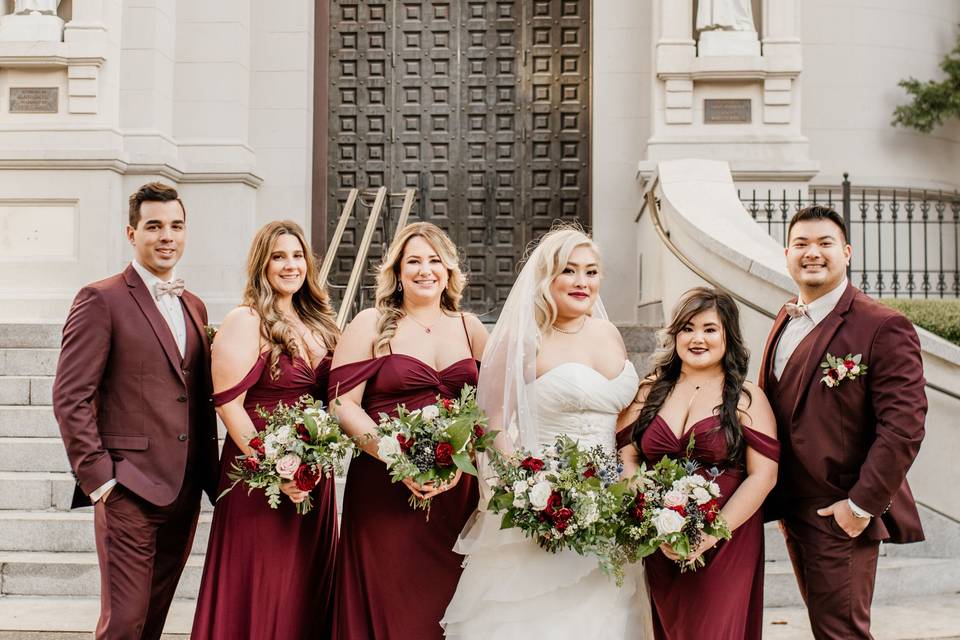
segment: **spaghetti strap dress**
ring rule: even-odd
[[[293,503],[284,496],[278,509],[271,509],[262,490],[249,491],[240,483],[218,501],[215,507],[191,637],[206,640],[321,639],[330,637],[332,593],[337,538],[337,517],[334,479],[323,477],[312,493],[313,509],[305,515],[298,515]],[[330,365],[329,354],[314,368],[304,359],[283,354],[279,358],[280,377],[273,379],[270,374],[269,351],[260,356],[252,369],[237,385],[212,396],[217,407],[229,402],[245,391],[244,407],[256,428],[261,429],[265,422],[256,412],[257,406],[271,412],[280,400],[289,405],[306,393],[326,403],[326,391]],[[241,452],[232,439],[227,437],[223,446],[219,492],[232,483],[228,476],[232,463]]]

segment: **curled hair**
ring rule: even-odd
[[[296,338],[296,331],[285,319],[278,305],[278,296],[268,280],[267,271],[275,243],[282,235],[292,235],[298,240],[304,253],[306,265],[306,274],[302,286],[292,297],[293,309],[302,322],[315,334],[320,336],[327,349],[333,351],[340,334],[324,283],[319,281],[319,275],[314,256],[300,226],[293,221],[271,221],[261,228],[254,237],[247,260],[247,280],[242,303],[256,312],[260,318],[262,336],[270,346],[270,370],[272,378],[279,378],[279,357],[282,352],[292,357],[300,356],[309,361],[308,354],[301,354]]]
[[[160,182],[152,182],[143,185],[130,195],[128,202],[128,221],[130,226],[136,229],[139,224],[141,217],[141,207],[144,202],[160,202],[175,201],[179,203],[185,219],[186,215],[185,208],[176,189],[170,186]]]
[[[743,467],[745,446],[738,407],[743,394],[750,402],[752,394],[744,387],[749,361],[749,353],[741,334],[738,307],[732,297],[724,291],[705,287],[697,287],[686,292],[677,303],[670,324],[658,333],[659,346],[652,358],[654,366],[651,376],[643,382],[649,389],[633,433],[633,440],[639,450],[642,436],[660,410],[679,379],[682,363],[676,349],[676,337],[696,315],[712,309],[716,311],[721,323],[725,340],[725,350],[721,363],[724,377],[721,403],[714,408],[714,414],[719,416],[727,445],[727,464],[736,467]]]
[[[565,223],[555,226],[539,240],[528,260],[533,261],[535,267],[534,310],[537,327],[541,336],[548,335],[557,319],[557,306],[550,291],[550,287],[555,278],[562,273],[575,249],[584,246],[592,250],[599,262],[599,250],[591,238],[578,226]]]
[[[395,334],[399,320],[405,315],[403,311],[403,292],[399,289],[401,264],[407,243],[414,237],[421,237],[430,245],[446,268],[448,276],[447,285],[441,295],[440,304],[441,309],[453,313],[459,312],[462,295],[467,283],[466,278],[460,267],[457,248],[447,234],[437,226],[427,222],[418,222],[407,225],[400,231],[390,245],[377,271],[376,280],[375,307],[379,313],[376,338],[374,345],[374,355],[380,355],[388,351],[388,344]]]

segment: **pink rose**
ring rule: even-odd
[[[275,467],[278,477],[288,480],[293,479],[295,473],[302,463],[300,457],[291,453],[284,456],[277,461]]]

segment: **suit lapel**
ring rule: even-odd
[[[788,316],[784,307],[780,311],[777,316],[766,343],[761,361],[761,366],[758,375],[758,384],[761,389],[766,391],[769,383],[769,377],[773,372],[773,363],[775,356],[776,347],[780,334],[787,322]],[[791,301],[795,302],[796,298]]]
[[[844,315],[848,312],[857,290],[849,283],[847,288],[834,308],[830,313],[814,330],[813,341],[808,352],[801,371],[800,385],[791,414],[794,418],[814,382],[811,378],[820,376],[820,366],[830,342],[841,327],[845,321]]]
[[[205,327],[198,311],[193,303],[193,297],[185,292],[181,298],[182,304],[186,312],[196,331],[199,333],[200,339],[197,343],[209,354],[210,346]]]
[[[170,363],[180,380],[185,381],[182,371],[180,353],[170,328],[160,313],[152,296],[142,280],[130,264],[124,272],[124,276],[131,295],[150,324]]]

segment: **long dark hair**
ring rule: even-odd
[[[632,434],[634,442],[639,450],[642,434],[658,413],[679,379],[682,363],[676,349],[676,336],[699,313],[713,309],[718,313],[727,345],[721,362],[724,375],[722,401],[713,411],[719,417],[727,444],[727,465],[742,467],[745,447],[738,409],[742,394],[751,402],[751,393],[744,387],[749,361],[749,351],[745,345],[741,333],[738,308],[732,297],[724,291],[705,287],[697,287],[686,292],[677,303],[671,323],[657,334],[661,344],[653,357],[654,369],[649,378],[641,384],[650,387]]]

